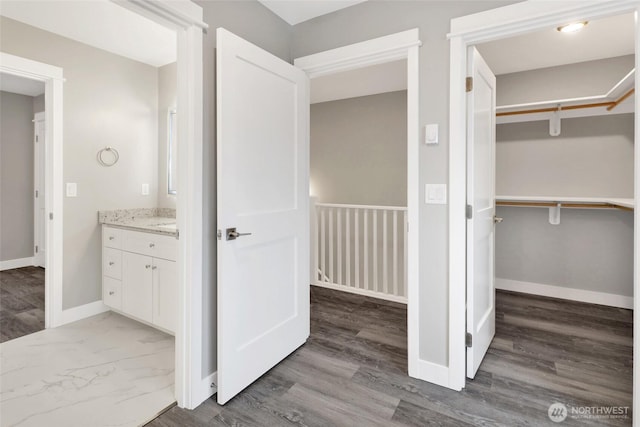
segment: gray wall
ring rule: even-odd
[[[462,2],[432,1],[371,1],[358,4],[340,11],[293,26],[293,59],[298,57],[418,27],[423,44],[420,50],[420,115],[419,122],[421,129],[428,123],[438,123],[440,127],[440,144],[436,146],[420,146],[419,188],[424,188],[425,183],[448,183],[449,67],[449,43],[446,38],[452,18],[515,3],[511,1],[474,1]],[[447,366],[448,359],[448,207],[444,205],[427,205],[420,203],[420,252],[419,293],[420,317],[419,321],[420,347],[420,359]]]
[[[549,225],[547,208],[498,207],[497,214],[505,219],[496,228],[496,277],[506,279],[628,296],[633,296],[633,213],[619,210],[571,209],[561,209],[561,225]]]
[[[406,91],[388,93],[315,104],[311,105],[310,138],[310,176],[313,195],[317,197],[319,202],[349,204],[396,206],[407,206],[407,102]]]
[[[561,209],[561,224],[555,226],[548,223],[548,209],[499,207],[496,214],[505,220],[496,229],[496,277],[520,281],[629,296],[633,296],[633,213],[614,210]],[[606,197],[633,198],[634,158],[634,114],[566,119],[562,120],[562,134],[558,137],[549,137],[547,121],[497,125],[496,186],[498,195]]]
[[[158,73],[156,68],[103,51],[3,17],[0,21],[0,51],[64,68],[64,154],[64,182],[76,182],[78,186],[78,198],[64,198],[63,308],[67,309],[101,299],[101,236],[97,220],[97,210],[157,206],[157,193]],[[102,167],[96,161],[96,151],[106,146],[113,146],[119,150],[120,160],[114,167]],[[141,183],[150,183],[150,196],[141,196]]]
[[[634,55],[617,57],[580,63],[507,74],[497,76],[496,102],[498,106],[523,103],[601,95],[605,94],[635,67]]]
[[[215,89],[215,64],[216,28],[222,27],[285,60],[290,62],[290,26],[259,3],[254,1],[222,1],[214,0],[208,1],[196,0],[204,9],[204,20],[211,28],[205,33],[204,42],[204,174],[204,259],[209,261],[205,262],[203,274],[204,279],[203,312],[204,319],[203,332],[203,353],[205,357],[203,364],[203,377],[216,370],[216,313],[216,245],[216,166]]]
[[[170,110],[175,110],[177,106],[177,62],[158,68],[158,162],[158,207],[169,208],[176,209],[176,196],[168,193],[168,123],[168,114]]]
[[[6,92],[0,92],[0,261],[28,258],[34,256],[34,206],[33,202],[34,180],[34,152],[33,97]]]
[[[566,119],[562,119],[562,134],[557,137],[549,136],[549,121],[541,121],[498,125],[496,135],[496,191],[498,195],[612,197],[633,198],[634,156],[634,114],[621,114],[619,115]]]

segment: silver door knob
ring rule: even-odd
[[[157,266],[152,266],[152,270],[156,270],[157,268]]]
[[[494,216],[494,223],[499,223],[503,222],[503,218],[501,217]]]
[[[236,228],[227,228],[226,231],[226,240],[236,240],[238,237],[251,235],[253,233],[241,233],[236,231]]]
[[[113,295],[116,293],[114,291],[110,291],[109,294],[109,295]]]
[[[149,246],[150,248],[154,248],[155,246],[155,244],[154,243],[150,243]]]
[[[151,268],[151,265],[145,265],[146,270],[147,269]]]
[[[112,266],[116,263],[113,262],[109,262],[109,266]]]

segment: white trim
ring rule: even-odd
[[[25,258],[17,259],[10,260],[0,261],[0,271],[4,271],[7,270],[20,268],[34,266],[34,257],[29,257]]]
[[[45,291],[45,328],[51,328],[61,325],[63,284],[63,176],[63,69],[55,66],[0,52],[0,71],[5,73],[40,81],[45,82],[45,139],[48,145],[45,157],[45,210],[54,218],[46,221],[45,228],[47,246],[46,250]]]
[[[210,397],[217,392],[217,371],[200,380],[194,392],[194,401],[200,401],[198,400],[204,401]]]
[[[419,352],[420,327],[419,286],[419,248],[420,224],[419,219],[420,197],[419,164],[420,138],[419,49],[421,45],[418,28],[406,31],[295,59],[294,65],[302,69],[312,78],[402,59],[407,59],[407,177],[407,209],[408,225],[407,246],[407,264],[408,362],[408,372],[410,376],[421,379],[429,380],[430,376],[424,376],[419,366],[420,359]]]
[[[339,291],[374,298],[403,304],[407,304],[407,298],[383,293],[365,289],[357,288],[331,283],[324,282],[314,282],[311,286],[315,286]]]
[[[60,324],[58,326],[64,325],[70,323],[80,320],[109,311],[109,308],[103,304],[102,300],[101,300],[75,307],[68,309],[62,311]]]
[[[178,41],[177,47],[178,65],[178,141],[181,141],[178,156],[178,195],[176,199],[178,229],[180,230],[178,260],[178,275],[179,287],[177,324],[175,333],[176,341],[175,394],[178,406],[192,410],[216,391],[212,389],[202,394],[203,330],[202,299],[204,286],[203,277],[203,137],[204,114],[203,109],[203,29],[209,26],[203,22],[203,8],[189,0],[111,0],[164,26],[176,30]]]
[[[294,65],[307,73],[310,79],[326,75],[393,61],[407,58],[409,49],[413,47],[418,47],[422,44],[419,39],[418,28],[338,48],[295,59]]]
[[[633,304],[634,298],[627,296],[579,289],[575,289],[552,285],[519,281],[507,279],[495,278],[495,287],[496,289],[542,296],[568,300],[628,309],[633,309]]]
[[[468,46],[556,26],[568,20],[593,19],[635,11],[637,21],[639,5],[638,0],[610,0],[606,1],[559,2],[527,1],[451,20],[450,45],[450,73],[449,168],[450,190],[449,231],[449,343],[450,388],[458,389],[465,386],[464,358],[465,283],[466,271],[463,264],[466,257],[465,236],[466,221],[464,211],[466,200],[466,191],[463,180],[466,175],[466,143],[464,131],[466,124],[466,101],[464,84],[466,65],[466,50]],[[634,252],[634,295],[640,294],[640,254],[637,249],[640,236],[640,211],[636,210],[634,232],[635,247]],[[640,390],[639,386],[640,350],[634,353],[634,412],[640,411]],[[635,151],[635,199],[640,198],[640,150]],[[640,319],[635,309],[634,318],[634,346],[640,349]],[[636,69],[640,69],[640,29],[636,23],[636,41],[635,45]],[[640,144],[640,114],[635,114],[636,145]],[[639,97],[635,97],[635,112],[640,108]],[[635,298],[634,303],[636,309],[640,309],[640,298]],[[640,88],[636,76],[635,81],[636,93]],[[640,425],[640,419],[635,419],[633,425]]]
[[[419,378],[425,381],[444,387],[449,387],[449,367],[423,360],[418,360],[415,367],[416,373]]]
[[[33,199],[34,203],[33,210],[33,223],[34,241],[33,245],[34,249],[33,266],[46,267],[46,238],[43,246],[38,238],[40,234],[45,232],[46,228],[46,218],[40,216],[40,212],[42,196],[42,188],[40,188],[40,183],[45,183],[43,186],[46,189],[45,175],[46,169],[46,122],[45,111],[34,113],[33,125],[34,127],[34,146],[34,188]],[[38,128],[41,122],[45,125],[45,135],[38,135]],[[42,141],[35,139],[42,136]],[[34,196],[38,190],[38,197]],[[46,206],[44,206],[45,211],[46,213]]]

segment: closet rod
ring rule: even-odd
[[[522,110],[518,111],[500,112],[496,113],[496,117],[540,113],[561,111],[601,107],[607,107],[607,111],[610,111],[634,93],[635,89],[631,89],[615,101],[602,102],[598,103],[581,104],[577,105],[560,107],[552,107],[536,109]]]
[[[593,208],[601,209],[605,208],[609,209],[613,208],[630,211],[634,209],[607,203],[564,203],[542,202],[530,202],[508,201],[496,201],[496,205],[501,206],[508,206],[531,207],[556,207],[559,203],[562,208],[584,208],[588,209]]]

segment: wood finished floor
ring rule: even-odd
[[[26,267],[0,271],[0,343],[39,331],[44,329],[45,310],[44,297],[45,293],[44,288],[45,283],[44,274],[45,269],[38,267]]]
[[[631,406],[632,378],[632,311],[501,291],[496,296],[496,336],[474,380],[468,380],[463,392],[456,392],[408,377],[406,357],[406,308],[401,305],[320,288],[311,287],[311,335],[307,343],[223,407],[210,398],[193,412],[174,407],[150,423],[149,427],[230,426],[494,426],[631,426],[631,414],[625,419],[579,419],[570,417],[560,424],[550,422],[547,413],[550,403],[561,402],[569,407],[592,406]]]

